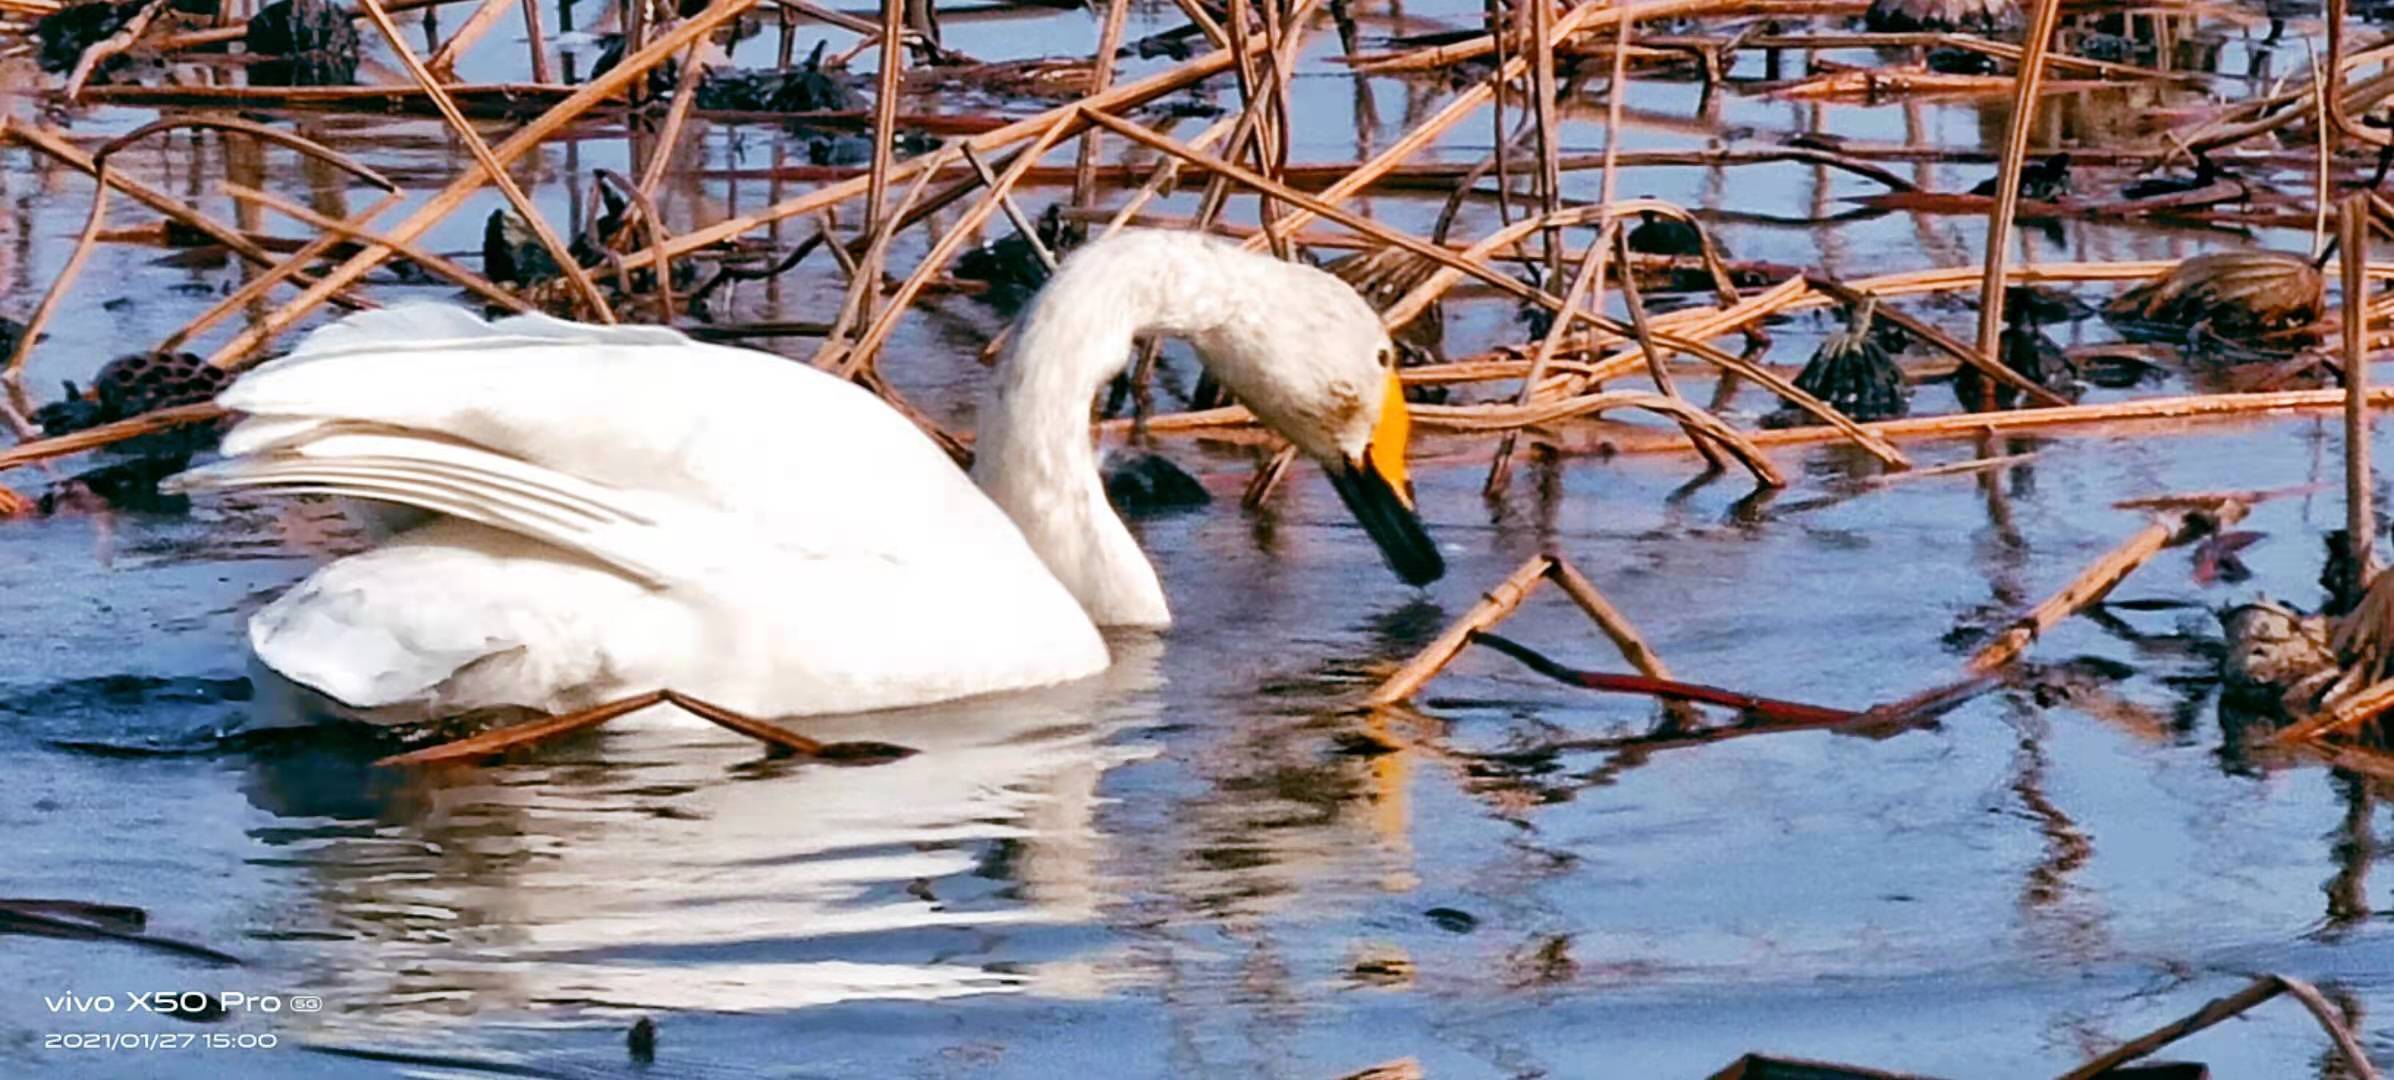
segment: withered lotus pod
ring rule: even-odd
[[[1430,278],[1440,268],[1439,264],[1406,249],[1389,246],[1379,246],[1336,258],[1322,267],[1354,288],[1375,310],[1383,312]],[[1434,303],[1390,333],[1393,340],[1405,354],[1407,364],[1431,363],[1440,358],[1443,341],[1443,319],[1440,305]]]
[[[2227,696],[2247,707],[2281,715],[2308,712],[2313,696],[2341,670],[2330,642],[2330,619],[2304,614],[2265,599],[2221,612],[2225,647],[2220,658],[2220,671]]]
[[[1877,304],[1876,295],[1866,295],[1845,330],[1826,338],[1794,381],[1796,386],[1858,422],[1901,417],[1908,412],[1909,390],[1905,375],[1871,331]],[[1766,426],[1778,427],[1817,422],[1817,418],[1795,411],[1791,405],[1764,419]]]
[[[2105,307],[2106,316],[2118,321],[2187,328],[2207,324],[2212,333],[2229,338],[2246,337],[2312,322],[2321,310],[2325,281],[2319,270],[2302,257],[2275,251],[2214,252],[2188,258],[2163,274],[2122,294]]]
[[[1865,27],[1877,32],[1951,31],[1998,32],[2017,28],[2022,23],[2021,9],[2016,0],[1875,0],[1865,14]]]

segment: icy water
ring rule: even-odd
[[[1451,570],[1427,592],[1399,586],[1309,469],[1255,514],[1235,505],[1252,459],[1237,447],[1164,443],[1220,496],[1210,509],[1137,522],[1180,617],[1169,635],[1118,638],[1116,669],[1087,684],[940,709],[800,724],[810,735],[894,740],[923,753],[882,768],[788,765],[716,731],[598,731],[502,766],[400,773],[370,765],[382,748],[317,737],[201,751],[211,733],[275,720],[243,679],[242,620],[353,538],[323,506],[211,502],[187,516],[77,513],[0,524],[0,893],[139,905],[155,934],[237,954],[233,968],[118,944],[0,936],[0,1073],[45,1076],[1334,1076],[1405,1056],[1439,1077],[1700,1077],[1755,1049],[1959,1078],[2050,1075],[2268,971],[2314,979],[2351,1010],[2380,1060],[2394,1060],[2376,1020],[2394,1005],[2373,792],[2323,768],[2260,771],[2228,751],[2205,675],[2212,608],[2262,593],[2315,603],[2319,533],[2341,523],[2338,428],[2324,414],[1917,445],[1920,465],[2034,453],[2003,470],[1870,485],[1875,466],[1842,447],[1779,452],[1795,486],[1767,500],[1667,455],[1529,462],[1495,512],[1478,495],[1486,444],[1431,441],[1419,450],[1420,496]],[[1502,770],[1457,755],[1645,728],[1655,707],[1547,684],[1495,654],[1471,653],[1424,692],[1419,715],[1366,721],[1340,707],[1545,544],[1581,565],[1685,679],[1857,708],[1949,679],[1976,640],[2143,523],[2118,498],[2225,488],[2304,488],[2255,508],[2245,584],[2198,584],[2184,551],[2164,554],[2117,593],[2140,604],[2064,624],[2029,654],[2043,668],[2131,664],[2134,675],[1990,693],[1927,728],[1884,739],[1782,733],[1627,759],[1567,754]],[[1706,208],[1738,255],[1853,274],[1976,262],[1982,232],[1970,217],[1769,224],[1839,214],[1869,183],[1805,166],[1633,172],[1621,186]],[[40,392],[154,342],[239,279],[237,270],[160,265],[158,249],[113,244],[97,253],[33,361]],[[1700,147],[1728,128],[1763,142],[1803,130],[1978,148],[2003,119],[2000,106],[1795,106],[1657,82],[1634,89],[1632,148]],[[81,229],[89,187],[14,148],[1,155],[0,308],[30,311]],[[1437,104],[1426,88],[1338,75],[1326,32],[1299,80],[1298,160],[1350,160]],[[953,296],[908,320],[890,370],[927,408],[963,424],[994,314]],[[177,138],[121,158],[122,168],[229,215],[214,183],[232,177],[337,204],[361,195],[269,155]],[[2313,1022],[2281,1001],[2169,1050],[2229,1077],[2339,1076]],[[313,117],[310,130],[427,190],[469,160],[428,121]],[[2168,257],[2251,240],[2232,233],[2077,224],[2023,234],[2026,259]],[[987,58],[1086,51],[1093,29],[1078,13],[948,25],[951,45]],[[187,989],[320,1001],[319,1011],[239,1012],[205,1025],[58,1002]],[[523,174],[562,219],[570,190],[628,161],[622,136],[597,124]],[[1504,632],[1588,668],[1620,663],[1560,596],[1544,594]],[[667,213],[684,225],[765,204],[771,184],[692,173],[668,182]],[[700,126],[693,136],[715,175],[765,168],[787,152],[772,128]],[[740,314],[820,319],[837,294],[819,259],[781,288],[740,293]],[[274,1036],[274,1049],[66,1050],[67,1037],[102,1032]],[[2054,115],[2073,136],[2122,131],[2152,100],[2060,97]],[[1519,337],[1506,305],[1451,304],[1450,353]],[[1775,364],[1798,365],[1830,322],[1810,315],[1775,326]],[[427,239],[433,249],[472,252],[492,195]],[[130,129],[148,113],[102,108],[75,116],[79,139]],[[466,67],[471,76],[509,75],[512,21]],[[624,1031],[645,1015],[661,1033],[653,1066],[628,1061]],[[1462,127],[1438,153],[1467,162],[1487,148],[1485,121]],[[1565,132],[1575,150],[1601,146],[1600,108],[1579,108]],[[1367,35],[1442,26],[1418,10],[1406,21],[1366,8]],[[1951,191],[1991,169],[1923,165],[1920,179]],[[1436,204],[1383,197],[1372,210],[1417,225]],[[1747,423],[1775,404],[1749,391],[1730,410]],[[1494,207],[1475,204],[1458,236],[1493,227]],[[1404,748],[1354,754],[1367,730]],[[1959,330],[1969,310],[1920,308]],[[1143,10],[1133,37],[1174,21]],[[1951,407],[1932,384],[1917,409]]]

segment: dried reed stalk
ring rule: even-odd
[[[2243,1013],[2282,993],[2293,995],[2326,1031],[2353,1080],[2377,1080],[2380,1076],[2340,1012],[2310,983],[2286,976],[2271,974],[2257,977],[2243,989],[2205,1004],[2193,1013],[2140,1036],[2062,1075],[2058,1080],[2096,1080],[2127,1063],[2146,1056],[2170,1044]]]
[[[1046,272],[1052,275],[1060,266],[1059,260],[1040,236],[1037,226],[1022,209],[1009,190],[1003,190],[998,173],[989,166],[984,158],[967,144],[959,144],[958,150],[971,166],[985,188],[993,192],[1002,192],[998,197],[1000,208]]]
[[[2007,665],[2046,631],[2105,596],[2125,578],[2164,549],[2192,538],[2199,530],[2190,529],[2191,516],[2200,510],[2159,516],[2091,564],[2065,586],[2026,612],[2001,634],[1973,654],[1964,670],[1969,677],[1989,675]],[[2216,504],[2208,513],[2214,532],[2241,519],[2248,509],[2244,502],[2228,500]]]
[[[163,431],[188,424],[216,420],[228,415],[226,411],[210,402],[156,410],[134,417],[67,434],[23,443],[0,451],[0,471],[102,447],[131,438]]]
[[[42,337],[45,328],[97,244],[98,236],[105,224],[109,197],[108,166],[105,158],[97,158],[96,163],[97,173],[91,205],[85,225],[66,264],[50,283],[38,305],[25,322],[0,377],[14,385],[21,380],[23,368],[36,341]]]
[[[1617,232],[1617,224],[1608,221],[1595,242],[1591,244],[1564,295],[1563,303],[1566,309],[1575,310],[1583,306],[1604,274],[1605,258],[1609,250],[1606,240]],[[1516,404],[1527,407],[1548,364],[1552,362],[1562,340],[1575,324],[1571,319],[1555,318],[1543,336],[1525,374]],[[1484,494],[1494,497],[1503,491],[1509,478],[1518,430],[1508,430],[1501,435],[1482,489]],[[1546,215],[1550,220],[1554,212],[1550,207]],[[1546,0],[1532,0],[1533,4],[1543,4]]]
[[[231,198],[264,206],[296,221],[353,243],[380,243],[391,247],[396,255],[475,294],[486,302],[520,313],[537,310],[529,302],[448,258],[421,249],[410,243],[399,242],[366,231],[363,216],[350,221],[331,218],[286,198],[225,180],[218,185]],[[223,357],[227,364],[233,357]]]
[[[1884,421],[1863,425],[1874,434],[1887,439],[1940,438],[2108,422],[2206,418],[2343,406],[2346,395],[2339,389],[2167,397],[2061,408],[2013,410],[2001,413],[1944,415]],[[1781,429],[1751,433],[1750,440],[1759,446],[1779,446],[1835,440],[1832,432],[1804,429]],[[2394,387],[2372,390],[2369,400],[2373,410],[2394,407]],[[1686,446],[1641,445],[1624,442],[1617,448],[1625,452],[1684,451]]]
[[[844,375],[853,375],[871,362],[930,277],[940,270],[997,208],[1025,169],[1062,137],[1069,123],[1061,116],[1025,150],[1019,153],[1007,172],[999,176],[988,192],[936,240],[922,261],[894,293],[886,307],[842,359],[837,370]]]
[[[849,369],[843,362],[852,347],[847,336],[857,321],[868,316],[870,309],[870,294],[883,286],[883,276],[877,269],[883,262],[886,248],[910,218],[910,212],[918,203],[936,170],[925,170],[915,176],[894,211],[878,230],[868,236],[865,250],[852,260],[840,259],[842,268],[849,276],[849,283],[837,316],[823,342],[810,361],[811,366],[826,370],[871,370],[869,366]],[[938,152],[938,156],[947,156],[957,150],[951,145]]]
[[[142,205],[198,230],[240,257],[260,267],[272,267],[281,259],[248,237],[221,224],[185,202],[165,194],[119,172],[109,171],[104,181],[93,158],[54,132],[31,126],[13,117],[0,116],[0,138],[19,142],[67,166],[110,185]],[[372,303],[347,288],[327,292],[333,302],[354,309],[372,307]],[[302,275],[302,279],[314,284],[315,277]]]
[[[2308,742],[2319,743],[2332,736],[2346,735],[2394,707],[2394,680],[2385,680],[2363,687],[2329,703],[2321,710],[2271,734],[2269,741],[2272,745],[2291,745]]]
[[[1112,84],[1116,65],[1116,57],[1128,11],[1128,0],[1109,0],[1101,26],[1094,61],[1096,65],[1089,90],[1092,95],[1103,95]],[[1086,130],[1082,135],[1076,158],[1071,204],[1075,206],[1089,205],[1095,193],[1096,171],[1102,149],[1102,134]],[[1035,237],[1035,232],[1026,230],[1023,235]]]
[[[1675,722],[1652,735],[1622,740],[1599,740],[1618,746],[1656,741],[1709,741],[1729,733],[1748,734],[1768,730],[1796,730],[1849,725],[1864,719],[1863,714],[1696,684],[1570,668],[1538,652],[1484,629],[1471,632],[1470,641],[1488,646],[1559,682],[1601,691],[1641,694],[1661,698],[1674,706],[1707,704],[1730,708],[1764,721],[1705,731],[1690,731],[1684,722]]]
[[[1985,264],[1982,278],[1976,351],[1986,362],[1981,368],[2000,367],[2005,273],[2019,198],[2019,182],[2035,117],[2040,84],[2044,80],[2046,54],[2051,43],[2060,7],[2060,0],[2035,0],[2017,72],[2012,109],[1997,185],[1995,202],[1987,227]]]
[[[718,0],[670,32],[636,51],[604,75],[593,79],[490,150],[491,160],[501,168],[538,146],[578,116],[646,74],[651,67],[754,6],[757,0]],[[253,348],[296,323],[338,289],[342,289],[395,252],[382,241],[372,241],[323,280],[258,321],[239,341],[243,349]],[[457,209],[489,180],[485,165],[477,163],[388,231],[388,238],[404,244],[414,240]]]
[[[1146,79],[1142,79],[970,137],[974,149],[988,153],[1038,136],[1060,117],[1072,120],[1087,110],[1106,110],[1136,106],[1228,70],[1234,59],[1229,51],[1216,51]],[[676,256],[693,252],[791,217],[806,215],[867,193],[867,178],[860,177],[795,196],[758,212],[721,221],[677,235],[662,253]],[[893,181],[952,162],[955,158],[926,155],[893,165],[889,178]],[[636,269],[654,262],[660,251],[643,251],[625,255],[627,265]],[[1080,131],[1077,122],[1067,124],[1066,136]],[[755,0],[728,0],[744,5]]]
[[[684,52],[679,62],[675,93],[636,186],[642,200],[652,200],[674,158],[684,126],[696,103],[696,91],[706,68],[698,62],[700,43],[694,41]],[[670,281],[671,262],[666,260],[659,281]],[[526,0],[535,7],[540,0]],[[661,224],[652,213],[651,220]]]
[[[869,235],[879,230],[886,209],[885,204],[894,156],[895,120],[901,93],[905,58],[902,43],[905,15],[905,0],[882,0],[880,33],[880,55],[873,128],[874,154],[868,179],[864,229]],[[879,269],[871,260],[867,260],[868,276]]]
[[[1550,34],[1557,43],[1580,31],[1597,29],[1626,18],[1647,22],[1750,7],[1750,0],[1666,0],[1642,5],[1583,5],[1573,8],[1553,24]],[[1497,48],[1492,36],[1484,36],[1392,56],[1359,58],[1349,66],[1357,73],[1371,75],[1442,69],[1490,54]],[[1586,17],[1572,18],[1579,12],[1587,12]]]
[[[540,6],[540,0],[523,0],[522,9],[525,27],[531,77],[535,83],[548,84],[554,81]]]
[[[1487,590],[1479,602],[1364,698],[1362,703],[1367,709],[1391,705],[1408,698],[1443,669],[1469,643],[1472,633],[1496,625],[1515,610],[1541,584],[1555,560],[1544,554],[1532,556],[1501,581]]]
[[[597,726],[631,713],[666,703],[722,727],[764,742],[780,755],[793,755],[848,764],[882,763],[914,754],[913,750],[891,744],[866,741],[827,743],[809,738],[777,725],[673,690],[656,690],[564,715],[537,719],[377,760],[379,766],[421,766],[482,758]]]
[[[2372,513],[2371,420],[2369,409],[2368,284],[2365,272],[2369,234],[2370,194],[2364,191],[2346,198],[2342,207],[2340,259],[2344,308],[2341,335],[2345,395],[2344,418],[2347,532],[2352,548],[2350,588],[2354,597],[2363,594],[2372,575],[2377,529]]]
[[[456,82],[455,65],[460,56],[488,33],[517,0],[484,0],[424,64],[444,82]],[[536,5],[540,0],[523,0],[528,4]],[[536,76],[535,81],[547,81]]]
[[[254,275],[239,288],[160,342],[153,351],[162,354],[178,351],[194,337],[266,296],[273,288],[322,258],[345,239],[342,231],[324,228],[317,235],[275,267]],[[354,215],[346,224],[353,228],[361,228],[404,198],[403,193],[395,190],[383,195],[373,204]],[[228,182],[225,186],[229,195],[235,186]],[[244,189],[242,194],[263,194]]]
[[[1672,681],[1675,677],[1662,659],[1645,641],[1626,617],[1610,603],[1590,580],[1568,561],[1555,558],[1546,574],[1599,628],[1613,643],[1627,661],[1649,678]]]
[[[518,215],[522,217],[594,317],[599,323],[611,325],[617,322],[612,309],[568,244],[552,230],[540,210],[509,174],[505,165],[460,111],[439,80],[416,55],[379,0],[358,0],[361,11],[373,22],[410,75],[431,100],[453,132],[471,152],[489,181],[495,184]]]

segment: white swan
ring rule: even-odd
[[[1108,664],[1099,625],[1161,627],[1170,621],[1158,577],[1103,494],[1088,423],[1093,395],[1124,367],[1136,334],[1186,337],[1221,383],[1265,423],[1320,463],[1398,575],[1417,585],[1438,577],[1443,563],[1414,513],[1403,464],[1408,423],[1388,340],[1367,304],[1335,277],[1191,233],[1127,232],[1075,252],[1034,303],[983,404],[973,483],[907,420],[864,389],[783,357],[699,343],[662,327],[600,328],[529,315],[489,324],[456,308],[415,305],[356,315],[311,334],[294,353],[243,376],[217,400],[247,417],[224,439],[225,460],[175,477],[179,491],[254,489],[339,496],[408,508],[381,546],[331,563],[251,618],[248,637],[257,657],[280,675],[355,709],[447,715],[512,705],[559,713],[666,686],[757,715],[788,716],[892,708],[1083,678]]]

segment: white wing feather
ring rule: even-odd
[[[270,667],[351,705],[424,707],[440,713],[505,704],[557,710],[669,685],[749,711],[789,714],[895,707],[1082,677],[1106,666],[1104,640],[1011,522],[929,439],[869,391],[781,357],[696,343],[666,328],[592,327],[529,315],[489,324],[454,308],[409,305],[353,316],[310,336],[294,353],[243,376],[217,400],[246,417],[224,441],[227,459],[177,478],[185,490],[241,488],[336,495],[416,508],[441,516],[370,551],[330,564],[252,619],[251,645]]]
[[[618,492],[670,493],[688,503],[745,519],[795,555],[952,556],[1009,536],[1027,552],[1011,522],[912,424],[861,387],[797,362],[756,352],[703,344],[660,327],[591,327],[528,314],[486,324],[452,307],[408,305],[357,315],[312,334],[296,352],[248,373],[217,399],[247,417],[226,439],[228,455],[299,443],[357,425],[438,436]]]

